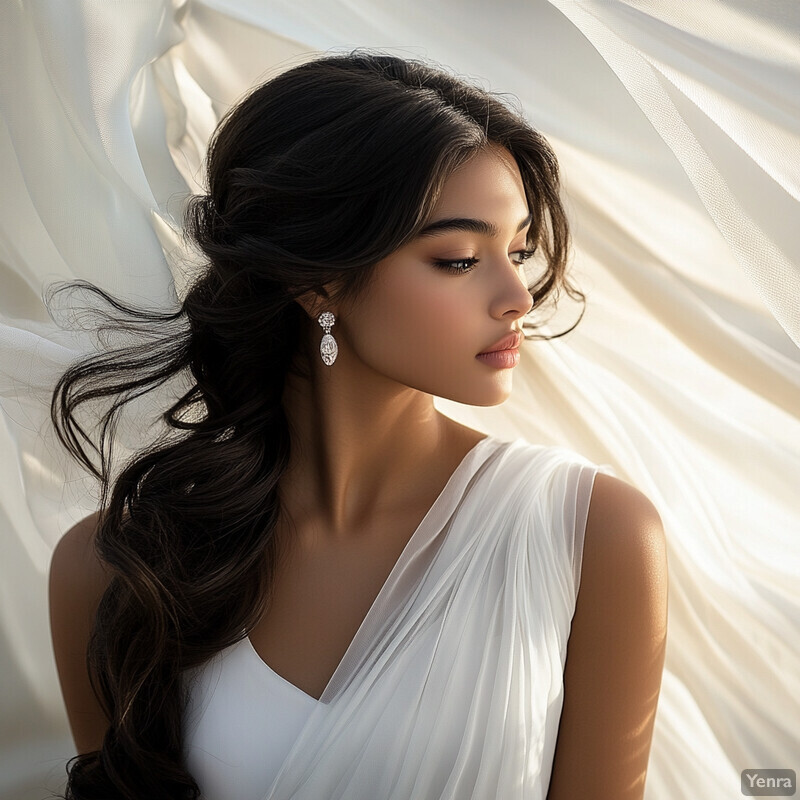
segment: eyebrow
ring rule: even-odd
[[[440,235],[447,232],[456,231],[470,232],[495,238],[499,236],[499,230],[494,224],[484,220],[469,218],[445,218],[426,225],[417,235],[419,237]],[[520,222],[516,232],[522,231],[532,220],[532,212]]]

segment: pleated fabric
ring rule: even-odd
[[[96,506],[96,488],[69,464],[54,443],[47,417],[47,393],[69,360],[100,345],[87,331],[62,332],[46,315],[40,293],[53,280],[82,276],[132,301],[168,306],[180,295],[196,263],[178,239],[183,201],[199,187],[206,142],[221,114],[253,84],[320,51],[366,46],[434,60],[497,91],[511,93],[557,150],[574,237],[573,277],[588,297],[580,326],[563,339],[524,343],[510,399],[498,408],[470,408],[437,398],[437,407],[460,421],[503,438],[563,446],[615,471],[650,496],[665,523],[670,573],[669,635],[646,790],[646,800],[738,798],[743,768],[800,767],[800,501],[800,234],[800,12],[795,2],[584,0],[507,0],[492,4],[367,0],[67,0],[9,0],[0,6],[0,510],[0,795],[11,800],[38,798],[60,785],[72,747],[51,653],[46,612],[46,574],[52,548],[65,529]],[[119,430],[120,456],[148,441],[155,400]],[[571,325],[578,309],[564,297],[551,333]]]
[[[296,709],[305,719],[299,732],[290,708],[287,735],[295,739],[287,753],[282,742],[278,773],[268,742],[281,734],[281,704],[257,700],[266,669],[244,640],[188,676],[191,700],[187,713],[187,760],[208,800],[311,798],[395,800],[418,798],[533,800],[546,797],[563,701],[563,671],[579,583],[585,527],[594,477],[599,469],[614,474],[610,465],[597,466],[567,448],[489,437],[479,442],[464,458],[408,542],[318,701]]]

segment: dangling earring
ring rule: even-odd
[[[338,346],[336,341],[330,332],[331,328],[335,322],[335,318],[332,312],[326,311],[319,315],[318,322],[323,328],[325,332],[320,345],[320,352],[323,362],[329,366],[333,364],[336,359],[338,352]]]

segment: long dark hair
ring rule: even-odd
[[[538,251],[545,268],[529,288],[537,311],[564,289],[574,300],[586,298],[566,277],[570,233],[561,200],[557,159],[547,141],[501,98],[428,64],[357,50],[349,55],[327,55],[286,71],[253,90],[224,117],[213,136],[207,156],[208,194],[189,198],[185,220],[186,236],[203,252],[206,266],[175,311],[152,311],[123,303],[91,284],[77,283],[103,301],[115,326],[136,335],[132,343],[81,359],[62,376],[52,396],[52,417],[62,443],[101,481],[102,495],[95,550],[114,575],[98,609],[87,655],[92,685],[111,722],[100,749],[71,760],[66,798],[145,798],[152,800],[199,797],[199,788],[184,766],[182,752],[183,672],[247,635],[265,608],[278,553],[274,533],[280,510],[277,484],[290,459],[290,429],[280,400],[288,370],[309,374],[302,364],[309,320],[296,299],[308,290],[339,299],[355,297],[368,283],[377,263],[408,241],[425,225],[448,174],[489,143],[507,147],[519,166],[533,220],[527,246]],[[115,473],[110,455],[116,422],[126,403],[180,377],[185,389],[163,414],[166,432]],[[104,402],[96,430],[87,430],[86,410]],[[528,318],[523,324],[533,338],[554,338],[534,332],[541,324]]]

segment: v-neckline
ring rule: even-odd
[[[330,704],[336,695],[335,688],[341,681],[341,676],[352,658],[355,650],[373,618],[378,606],[397,573],[408,561],[413,549],[427,525],[448,494],[448,490],[468,464],[472,462],[484,443],[497,440],[494,436],[488,434],[476,442],[462,458],[408,540],[366,613],[337,666],[328,681],[319,698],[309,694],[275,671],[259,654],[248,635],[245,642],[251,654],[274,676],[300,695],[317,706]]]

